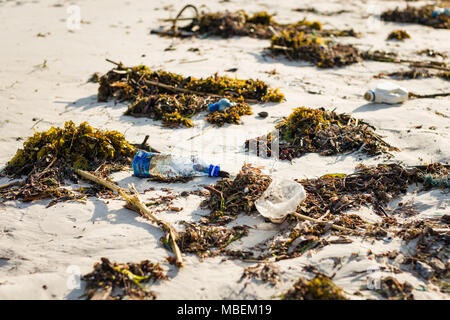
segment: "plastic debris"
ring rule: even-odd
[[[206,176],[213,177],[224,176],[226,173],[220,170],[220,166],[209,164],[209,165],[200,160],[195,156],[188,157],[176,156],[169,154],[158,154],[139,150],[133,160],[132,164],[135,176],[140,177],[154,177],[164,181],[173,179],[186,178],[198,176]]]
[[[302,185],[292,180],[273,177],[271,183],[259,199],[255,203],[256,208],[260,214],[275,223],[281,223],[291,213],[295,212],[298,206],[306,197],[306,193]]]
[[[402,103],[408,100],[408,96],[409,92],[404,88],[393,83],[387,82],[379,83],[374,90],[369,90],[364,94],[364,98],[368,101],[378,103],[395,104]]]

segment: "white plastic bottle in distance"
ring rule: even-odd
[[[371,102],[380,103],[395,104],[402,103],[408,99],[408,91],[404,88],[400,86],[390,82],[384,82],[377,85],[377,87],[373,90],[368,90],[364,95],[365,99]]]

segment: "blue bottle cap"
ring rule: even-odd
[[[209,176],[211,177],[215,177],[219,176],[220,170],[220,166],[218,166],[210,165],[209,168]]]

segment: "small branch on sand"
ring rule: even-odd
[[[183,267],[184,263],[182,257],[181,252],[176,242],[177,234],[174,228],[168,223],[164,221],[159,219],[145,206],[140,199],[139,194],[133,185],[130,186],[131,190],[124,189],[104,179],[98,177],[86,171],[77,169],[73,169],[75,173],[86,179],[101,185],[111,190],[120,194],[123,199],[127,202],[127,208],[137,212],[142,216],[154,222],[160,226],[163,230],[168,232],[170,237],[171,246],[173,251],[176,256],[176,263],[178,267]]]
[[[21,180],[23,181],[15,181],[11,182],[1,185],[0,186],[0,190],[3,189],[4,189],[14,186],[20,186],[24,184],[25,182],[25,180]]]
[[[337,225],[330,222],[324,221],[323,221],[316,219],[294,212],[293,214],[294,216],[304,220],[307,220],[313,222],[317,224],[326,225],[331,224],[331,227],[337,230],[342,231],[354,233],[358,233],[358,231],[340,226]]]
[[[448,93],[442,93],[430,94],[422,95],[413,93],[409,93],[409,97],[416,98],[433,98],[437,97],[450,96],[450,92],[446,92]]]

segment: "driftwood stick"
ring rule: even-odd
[[[181,251],[178,246],[176,242],[177,236],[175,229],[168,223],[164,221],[157,218],[142,202],[139,197],[138,193],[133,185],[131,186],[131,190],[124,189],[104,179],[98,177],[86,171],[77,169],[73,169],[77,174],[86,179],[94,182],[112,190],[113,191],[119,193],[123,199],[127,202],[128,206],[127,207],[132,210],[137,212],[144,217],[156,223],[161,226],[163,230],[169,232],[172,249],[176,257],[176,262],[178,267],[183,267],[184,263],[182,258]]]
[[[418,98],[432,98],[444,96],[450,96],[450,92],[445,92],[447,93],[443,93],[429,94],[423,95],[412,93],[409,94],[409,97]]]
[[[187,89],[183,88],[180,88],[169,85],[154,81],[150,80],[145,80],[145,82],[150,84],[156,86],[169,90],[176,92],[180,92],[185,93],[194,94],[198,95],[216,97],[221,98],[225,96],[225,95],[212,94],[212,93],[197,91]],[[259,100],[245,98],[245,101],[252,103],[257,103],[258,101]]]
[[[14,186],[20,186],[24,184],[25,182],[25,180],[21,180],[23,181],[15,181],[11,182],[1,185],[0,186],[0,190],[3,189],[8,188]]]
[[[198,21],[199,15],[198,10],[194,5],[190,4],[186,5],[179,11],[179,12],[176,17],[173,21],[173,25],[172,27],[174,31],[177,31],[177,27],[176,24],[178,20],[181,20],[181,16],[184,11],[189,8],[192,8],[195,12],[196,17],[193,19],[191,20],[197,19]]]
[[[319,224],[326,225],[330,224],[330,222],[323,221],[316,219],[294,212],[293,215],[301,219],[306,220]],[[344,231],[353,233],[357,233],[357,231],[352,229],[347,228],[331,223],[331,227],[335,229],[340,231]]]

